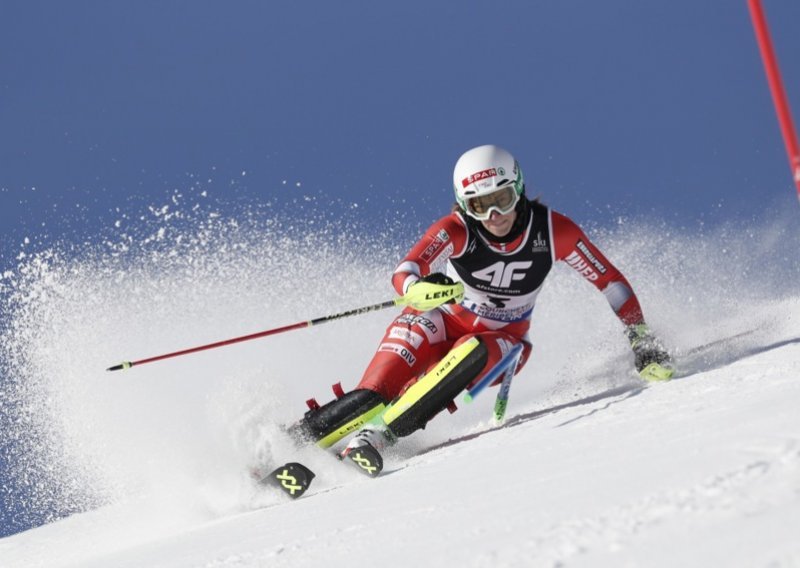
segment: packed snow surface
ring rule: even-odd
[[[298,451],[281,435],[281,426],[300,417],[310,396],[327,402],[334,381],[352,389],[395,311],[389,310],[114,373],[104,371],[110,365],[318,317],[390,298],[389,275],[406,246],[381,244],[333,227],[308,235],[278,227],[216,221],[178,229],[165,220],[149,236],[133,235],[76,251],[50,250],[19,257],[19,266],[1,279],[10,322],[3,330],[4,503],[6,522],[46,524],[0,540],[0,567],[178,567],[337,566],[376,562],[386,566],[800,566],[800,277],[797,216],[776,216],[742,225],[693,232],[630,222],[590,235],[633,283],[650,323],[675,353],[680,375],[669,383],[645,385],[632,372],[632,355],[604,298],[567,267],[557,267],[543,289],[533,320],[531,361],[513,382],[506,423],[491,423],[494,389],[452,414],[444,414],[387,453],[385,474],[373,481],[315,448]],[[301,460],[318,473],[308,494],[295,502],[254,485],[247,474],[249,465]]]

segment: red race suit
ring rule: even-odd
[[[524,350],[517,372],[522,368],[530,353],[528,334],[532,312],[543,283],[555,261],[564,261],[601,292],[624,325],[643,322],[640,305],[629,283],[571,219],[532,200],[523,210],[528,218],[516,237],[508,242],[493,242],[489,233],[482,230],[478,223],[455,211],[432,225],[398,265],[393,276],[393,286],[401,296],[419,279],[432,273],[443,273],[464,284],[465,294],[460,304],[447,304],[423,313],[407,307],[390,325],[357,388],[371,389],[391,401],[442,358],[451,348],[473,336],[479,337],[489,349],[489,360],[474,382],[487,372],[514,344],[523,343]]]

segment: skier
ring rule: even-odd
[[[455,164],[453,179],[456,201],[453,212],[434,223],[397,266],[392,281],[397,293],[404,295],[409,305],[390,325],[356,388],[346,394],[339,388],[337,399],[321,407],[312,398],[309,410],[294,429],[295,435],[328,448],[348,435],[358,432],[339,456],[350,458],[372,476],[382,468],[379,450],[424,426],[433,416],[452,405],[452,399],[491,370],[511,347],[522,343],[523,349],[516,372],[524,365],[532,349],[527,334],[536,298],[554,262],[563,260],[603,294],[623,325],[635,357],[635,368],[645,380],[668,380],[673,374],[669,354],[646,325],[640,304],[628,281],[569,218],[527,198],[522,171],[511,153],[491,144],[466,151]]]

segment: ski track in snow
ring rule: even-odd
[[[379,558],[384,565],[539,566],[800,566],[800,385],[800,308],[797,222],[780,214],[748,226],[723,227],[702,236],[629,224],[592,235],[634,285],[651,324],[676,352],[681,376],[667,384],[644,385],[629,371],[633,359],[603,298],[565,267],[557,267],[540,296],[532,325],[533,356],[512,387],[508,419],[501,427],[490,423],[493,391],[432,424],[387,453],[385,475],[369,481],[314,448],[297,452],[280,432],[281,425],[298,418],[308,397],[329,400],[331,382],[353,387],[393,313],[382,312],[114,374],[104,373],[108,365],[349,309],[390,298],[389,275],[403,249],[371,243],[355,254],[357,238],[336,226],[310,236],[291,236],[273,226],[218,221],[178,229],[161,217],[151,233],[70,253],[54,249],[22,258],[0,281],[10,315],[2,336],[3,502],[5,523],[50,523],[0,540],[0,567],[101,566],[225,567],[339,565],[357,558]],[[294,503],[254,487],[245,473],[250,464],[302,460],[319,474],[308,494]],[[314,292],[296,303],[301,283],[314,283]]]

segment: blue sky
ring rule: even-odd
[[[0,212],[3,264],[7,268],[24,237],[37,242],[86,238],[109,228],[121,212],[134,215],[147,206],[165,204],[174,191],[201,188],[223,212],[229,205],[309,199],[332,212],[358,202],[362,216],[407,215],[424,226],[449,207],[451,166],[462,151],[482,143],[497,143],[510,149],[519,158],[531,191],[580,222],[604,222],[611,214],[655,215],[677,223],[709,222],[762,209],[764,202],[793,203],[794,191],[745,0],[642,2],[631,0],[548,2],[199,2],[177,1],[110,2],[81,0],[72,2],[6,1],[0,21]],[[796,33],[800,4],[793,0],[768,0],[764,3],[795,115],[800,111],[800,38]],[[285,215],[303,214],[288,206]]]

